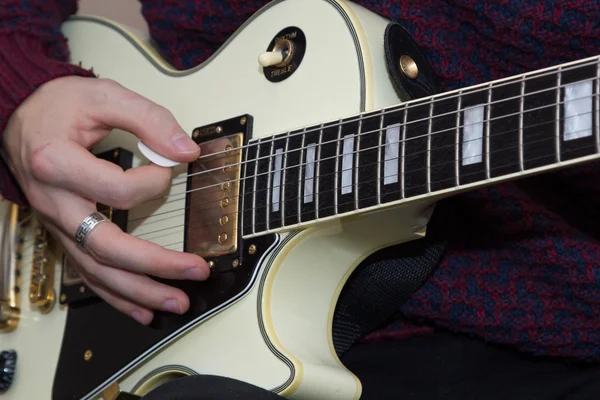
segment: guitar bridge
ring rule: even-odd
[[[236,252],[238,248],[239,228],[241,173],[243,161],[243,146],[249,123],[247,115],[204,127],[195,129],[192,137],[201,147],[201,157],[189,165],[187,181],[186,234],[185,251],[195,253],[203,257],[216,257]]]
[[[40,222],[36,220],[35,230],[34,249],[30,283],[29,298],[30,302],[43,314],[51,311],[56,302],[56,294],[54,288],[55,260],[55,242],[51,236]]]
[[[22,233],[25,226],[29,221],[31,215],[29,211],[21,208],[18,205],[10,203],[5,203],[8,207],[5,212],[2,236],[2,243],[1,254],[2,258],[0,286],[0,332],[10,332],[17,328],[21,316],[19,291],[20,287],[20,275],[22,250],[23,242]]]

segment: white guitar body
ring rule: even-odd
[[[209,60],[194,70],[178,72],[167,66],[141,41],[136,39],[123,28],[101,19],[75,19],[63,24],[74,63],[80,62],[104,78],[110,78],[169,109],[189,134],[196,127],[248,113],[254,117],[253,139],[270,136],[310,124],[333,120],[401,102],[386,70],[382,40],[387,21],[354,4],[340,0],[288,0],[274,2],[256,14]],[[357,399],[361,393],[361,383],[338,360],[332,344],[331,327],[336,301],[351,272],[369,255],[380,248],[423,237],[433,201],[429,199],[406,206],[344,219],[331,219],[326,223],[295,232],[279,234],[278,240],[263,258],[248,292],[179,335],[134,360],[88,394],[85,398],[109,398],[117,383],[121,391],[142,394],[179,371],[226,376],[245,381],[295,399]],[[63,337],[67,308],[57,305],[45,315],[29,305],[26,290],[21,290],[21,318],[15,331],[0,334],[0,350],[13,349],[19,354],[13,385],[2,397],[8,399],[50,399],[55,371]],[[307,38],[307,50],[301,66],[294,75],[278,84],[266,80],[257,59],[278,31],[289,26],[300,26]],[[137,207],[129,211],[129,231],[136,236],[161,229],[161,234],[147,235],[146,239],[174,249],[183,249],[184,213],[173,213],[157,222],[151,218],[141,221],[136,218],[185,208],[182,200],[153,209]],[[98,152],[120,147],[134,152],[134,166],[148,161],[137,151],[137,138],[122,132],[116,132],[94,151]],[[32,234],[29,230],[25,235],[21,277],[24,289],[30,273]],[[56,261],[55,291],[59,293],[61,264]],[[176,174],[186,174],[185,165],[174,168]],[[89,364],[103,355],[92,352]]]

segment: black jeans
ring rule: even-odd
[[[441,333],[434,335],[409,339],[399,342],[354,345],[342,359],[346,366],[358,376],[363,385],[362,400],[402,399],[437,400],[468,400],[472,399],[501,400],[596,400],[600,398],[600,366],[582,365],[529,357],[505,348],[500,348],[458,335]],[[143,400],[205,400],[230,399],[283,400],[270,392],[245,383],[225,378],[210,376],[194,376],[173,381],[162,386],[145,396]]]

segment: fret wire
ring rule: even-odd
[[[405,160],[406,134],[406,130],[408,113],[408,109],[406,106],[403,108],[404,116],[402,130],[402,148],[401,155],[402,153],[401,164],[401,198],[405,199]]]
[[[319,133],[319,137],[317,149],[316,165],[315,182],[314,198],[315,204],[315,216],[317,220],[319,217],[319,202],[320,174],[321,152],[322,146],[323,130],[324,124],[321,124],[321,128]]]
[[[175,226],[167,228],[160,229],[156,231],[147,233],[145,234],[139,235],[136,237],[141,237],[148,234],[170,229],[173,229],[183,227],[183,225],[177,225],[179,226]],[[573,152],[585,147],[587,146],[583,146],[578,148],[572,149],[569,151]],[[500,165],[495,168],[501,168],[507,166],[505,165]],[[440,192],[445,190],[447,189],[442,189],[438,191],[433,192],[435,193]],[[589,155],[587,156],[582,156],[579,158],[584,158],[589,157]],[[468,174],[466,175],[470,175],[477,174],[477,172],[473,172],[475,173]],[[500,182],[503,179],[500,177],[497,178]],[[512,174],[506,174],[507,176],[511,175],[515,175],[511,173]],[[595,159],[599,160],[596,155]],[[557,165],[557,163],[553,163],[553,165]],[[484,181],[480,181],[477,183],[481,183]],[[237,213],[233,213],[229,215],[233,215]],[[127,222],[131,222],[131,219],[130,221]],[[414,196],[417,197],[419,196]],[[347,212],[350,213],[352,212]],[[209,225],[204,225],[207,226]],[[259,232],[260,233],[263,231]]]
[[[510,100],[519,99],[524,102],[523,97],[531,96],[535,94],[538,94],[557,89],[554,87],[548,89],[544,89],[532,92],[526,95],[522,93],[521,95],[492,102],[492,104],[496,104]],[[208,173],[220,170],[221,168],[219,167],[192,174],[178,176],[172,179],[172,181],[180,180],[184,180],[191,176],[193,176]],[[510,114],[494,117],[490,120],[496,120],[519,114],[518,112]],[[532,111],[550,107],[553,105],[546,105],[526,110],[528,111]],[[455,111],[437,115],[435,117],[441,117],[457,113]],[[410,124],[426,121],[429,118],[422,118],[422,119],[411,121]],[[579,81],[579,82],[596,81],[600,78],[590,78]],[[210,153],[210,158],[223,153],[223,150],[215,153]],[[264,138],[264,144],[275,139],[270,138]],[[443,129],[445,130],[433,132],[433,134],[441,133],[450,130],[448,129]],[[411,104],[405,104],[403,109],[412,108]],[[245,161],[239,163],[235,163],[230,165],[232,167],[243,164]],[[384,111],[384,113],[388,113],[401,110],[399,108],[391,111]],[[308,132],[313,132],[315,128],[309,127],[311,128],[306,128]],[[228,152],[244,148],[243,146],[237,148],[228,150]],[[419,136],[409,139],[410,140],[422,138],[424,136]],[[362,133],[364,134],[372,133],[376,131],[366,131]],[[335,139],[328,142],[325,142],[325,144],[333,142],[339,140]],[[470,93],[477,93],[482,92],[479,90]],[[449,97],[447,99],[457,98],[457,96]],[[524,77],[522,77],[521,82],[525,82]],[[348,122],[359,121],[357,120],[349,120]],[[330,126],[334,127],[340,123]],[[574,98],[573,100],[577,100],[580,98]],[[561,87],[565,87],[565,85],[561,85]],[[460,109],[457,111],[465,111]],[[299,151],[297,149],[291,151]],[[269,157],[267,155],[263,158]],[[562,70],[566,72],[566,69]],[[364,118],[363,116],[358,118]]]
[[[258,160],[260,152],[260,138],[257,142],[255,169],[255,170],[253,186],[253,199],[252,220],[252,224],[253,230],[252,228],[253,233],[256,233],[256,208],[257,210],[256,204],[257,184],[258,170],[258,166],[259,162]]]
[[[377,200],[377,204],[381,204],[381,168],[383,141],[384,117],[384,113],[385,112],[381,111],[379,128],[378,143],[378,147],[377,158],[378,162],[377,167],[377,181],[376,190]]]
[[[282,183],[280,193],[280,205],[281,223],[282,227],[285,226],[285,188],[287,165],[289,138],[291,131],[287,133],[285,144],[283,155],[282,167],[281,176],[281,181]]]
[[[522,77],[520,86],[521,92],[520,100],[519,123],[519,158],[520,170],[524,172],[524,158],[523,149],[524,137],[523,139],[524,131],[524,105],[525,99],[524,101],[525,85],[526,85],[524,77]]]
[[[426,176],[427,184],[427,192],[431,194],[431,152],[432,130],[432,122],[434,105],[433,98],[430,100],[429,115],[428,129],[427,140],[427,172]]]
[[[485,141],[485,146],[486,150],[484,155],[486,175],[486,179],[490,179],[491,175],[490,162],[491,155],[490,146],[490,130],[491,122],[490,124],[491,114],[492,90],[492,84],[490,84],[488,89],[487,100],[488,105],[487,106],[486,118],[487,118],[485,133],[486,136]]]
[[[595,122],[596,130],[595,128],[596,134],[596,141],[599,154],[600,152],[600,99],[596,96],[600,95],[600,63],[598,63],[596,69],[596,82],[595,80],[596,88],[596,95],[592,95],[593,101],[595,101],[595,119],[594,117]]]
[[[496,149],[495,152],[498,152],[515,148],[517,148],[519,145],[515,146],[508,146],[510,147]],[[496,134],[496,135],[500,134],[504,134],[512,132],[516,131],[514,130],[516,129],[512,129]],[[546,139],[545,138],[535,141],[533,141],[532,144],[545,141]],[[543,125],[546,123],[539,123],[541,124],[537,124],[529,126],[530,127]],[[421,169],[417,170],[415,171],[417,172],[423,170]],[[383,179],[384,179],[390,176],[384,176]],[[373,164],[369,164],[367,165],[372,165],[376,163],[371,163]],[[580,131],[578,131],[573,132],[576,133]],[[479,139],[475,139],[473,140],[477,140]],[[333,174],[335,173],[331,173],[329,174]],[[267,189],[263,189],[261,190],[265,190]],[[448,147],[450,146],[445,146]],[[444,148],[443,146],[442,149]],[[331,188],[330,191],[332,190]]]
[[[338,182],[340,178],[341,174],[339,174],[340,151],[341,143],[342,125],[340,122],[338,129],[338,139],[336,143],[335,169],[334,182],[334,186],[335,190],[334,195],[334,214],[338,214],[338,195],[339,191]]]
[[[496,83],[496,87],[501,87],[512,84],[512,79],[517,79],[521,76],[521,80],[529,79],[531,75],[535,75],[534,78],[538,78],[554,74],[557,67],[553,67],[548,71],[541,73],[537,71],[532,71],[505,78],[509,81],[500,82]],[[576,63],[578,64],[567,67],[562,67],[563,71],[567,71],[593,65],[597,65],[600,59],[600,56],[595,56],[588,59],[577,60],[568,63]],[[399,105],[394,105],[381,109],[385,113],[394,112]],[[206,155],[202,155],[198,158],[201,159],[207,157],[213,157],[214,155],[227,153],[224,150]],[[462,91],[462,89],[446,98],[447,99],[453,99],[458,97]],[[363,114],[360,114],[351,118],[357,118],[355,119],[349,119],[348,122],[354,122],[361,118],[364,118]],[[472,94],[478,93],[487,89],[479,88],[477,89],[473,89]],[[317,126],[309,127],[310,132],[318,131]],[[418,107],[412,104],[408,104],[404,107]],[[265,143],[268,140],[276,140],[276,138],[269,139],[265,139]],[[554,89],[546,89],[539,91],[542,92]],[[238,150],[245,147],[243,146],[232,150]],[[501,100],[504,101],[513,100],[510,98]],[[463,88],[471,91],[472,87]],[[533,92],[528,95],[537,94],[536,92]],[[421,121],[412,121],[416,123]]]
[[[302,179],[304,168],[302,168],[302,161],[304,157],[305,150],[306,136],[306,128],[304,128],[302,136],[298,170],[298,197],[297,201],[298,217],[298,223],[302,222],[301,221],[301,215],[300,210],[301,212],[302,203],[301,199],[307,194],[305,192],[303,195],[302,188],[302,184],[303,180]],[[313,198],[317,198],[313,189]]]
[[[455,150],[455,163],[456,185],[457,187],[460,186],[460,111],[462,104],[462,91],[460,91],[458,96],[456,118],[456,127]]]
[[[354,139],[352,139],[356,141],[356,148],[354,166],[355,164],[354,171],[354,193],[355,209],[358,210],[359,208],[358,184],[360,171],[359,164],[360,142],[360,136],[362,128],[362,118],[358,125],[358,131]]]
[[[560,148],[560,95],[561,91],[560,87],[561,83],[561,69],[559,66],[557,76],[556,103],[556,107],[555,111],[556,115],[555,120],[555,125],[556,123],[555,129],[556,161],[559,162],[561,161]]]
[[[585,145],[587,146],[581,146],[575,149],[569,150],[572,152],[577,150],[582,149],[590,145]],[[514,147],[515,146],[510,146],[510,147],[499,149],[496,151],[501,151],[508,150]],[[539,140],[531,143],[533,144],[547,140],[545,139],[541,139]],[[155,232],[150,232],[140,235],[141,236],[142,236],[157,232],[158,231],[153,231]],[[586,156],[581,156],[577,158],[583,158],[591,156],[592,155],[588,155]],[[163,230],[172,229],[174,228],[172,226],[171,228],[167,228],[161,229],[159,231]],[[501,168],[505,165],[500,165],[495,168]],[[232,213],[228,214],[230,215],[234,215],[238,213],[236,212]],[[171,212],[180,211],[181,211],[181,209],[179,210],[175,210]],[[131,222],[135,220],[130,220],[127,222]],[[154,216],[149,216],[151,217],[158,216],[156,215],[152,215]],[[576,133],[581,131],[577,131],[573,133]],[[508,175],[513,175],[511,174],[505,174]],[[544,157],[546,156],[541,156]],[[188,207],[184,208],[185,209]]]
[[[172,227],[168,228],[160,229],[159,230],[140,235],[140,237],[143,236],[165,230],[170,229],[177,228],[177,225],[176,227]],[[582,146],[576,149],[572,149],[571,151],[575,151],[579,149],[582,149],[590,145],[585,145],[587,146]],[[233,215],[238,213],[232,213],[229,215]],[[503,166],[498,166],[498,168],[501,168]],[[499,151],[501,150],[505,150],[503,149],[499,149]],[[130,222],[132,222],[132,220],[127,221]],[[541,141],[545,140],[546,139],[542,139]],[[583,156],[581,157],[585,157],[587,156]],[[510,175],[509,173],[508,175]]]
[[[270,150],[269,165],[267,179],[266,207],[266,226],[268,231],[270,228],[270,214],[271,204],[270,200],[271,196],[271,186],[272,182],[271,180],[272,176],[273,154],[274,147],[275,141],[273,140],[271,141]]]
[[[220,183],[197,189],[178,194],[172,196],[180,196],[198,190],[209,189],[207,188],[219,186],[223,183],[221,181]],[[514,131],[512,130],[507,131],[494,133],[497,135],[508,133]],[[544,123],[538,124],[528,125],[529,128],[545,124],[545,121]],[[256,173],[253,177],[254,178],[266,174],[264,173],[259,173],[261,174]],[[598,95],[593,95],[590,97],[595,97]],[[257,148],[257,153],[259,152],[259,148]],[[181,201],[181,199],[177,199],[179,200],[174,200],[177,201]],[[332,156],[334,157],[329,157],[331,158],[336,157],[338,156]],[[247,179],[245,178],[240,178],[240,180],[243,179]],[[405,121],[406,119],[406,113],[405,115]],[[161,200],[159,199],[161,198],[157,199],[155,200]],[[256,167],[255,170],[256,172]]]
[[[509,147],[496,150],[497,151],[504,150],[508,150],[512,148],[519,146],[517,145],[512,145],[514,146],[509,146]],[[543,142],[548,139],[544,138],[530,143],[534,144]],[[465,176],[475,175],[479,173],[480,172],[473,172],[466,175]],[[495,168],[500,168],[505,166],[507,165],[499,165],[499,166]],[[584,158],[589,156],[582,156],[579,158]],[[416,195],[413,197],[418,197],[422,195]],[[505,175],[514,175],[511,173],[507,174]],[[541,158],[545,157],[545,155],[543,156],[537,158]],[[552,165],[557,165],[557,163],[553,163]],[[441,191],[445,190],[444,188],[438,191]],[[585,148],[585,146],[583,146],[579,148]],[[483,182],[483,180],[481,180],[477,182]],[[437,191],[436,191],[432,193],[434,193],[439,192]],[[447,162],[446,164],[450,163],[451,162]],[[329,207],[334,207],[333,205]],[[424,185],[419,185],[422,186],[426,186]],[[330,189],[330,191],[332,190],[334,189]],[[385,178],[386,176],[382,177]],[[534,160],[536,159],[531,159]]]
[[[585,79],[580,81],[582,82],[592,80],[596,81],[597,86],[598,82],[597,78],[593,78],[591,79]],[[521,84],[522,88],[521,92],[524,93],[524,79],[522,79]],[[520,123],[521,127],[520,133],[522,138],[522,127],[523,123],[521,119]],[[522,115],[523,111],[521,110],[519,114],[522,120]],[[257,158],[261,158],[257,148],[257,154],[258,154]],[[591,96],[595,98],[598,94],[594,95]],[[541,106],[543,107],[537,107],[539,108],[543,108],[548,106]],[[197,190],[207,189],[205,188],[201,188]],[[253,218],[253,223],[255,223],[255,218]],[[255,177],[259,175],[260,174],[256,173]],[[172,195],[174,196],[178,196],[181,194],[176,194],[178,195]],[[523,99],[523,96],[521,96],[521,99]],[[192,191],[189,191],[185,193],[188,193]],[[155,200],[160,200],[160,198],[159,198]],[[522,143],[522,139],[521,140],[521,145]],[[507,116],[502,116],[505,117]]]

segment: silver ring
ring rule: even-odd
[[[96,211],[85,218],[79,226],[75,234],[75,240],[79,247],[83,249],[88,236],[95,227],[101,223],[109,221],[107,217],[101,213]]]

